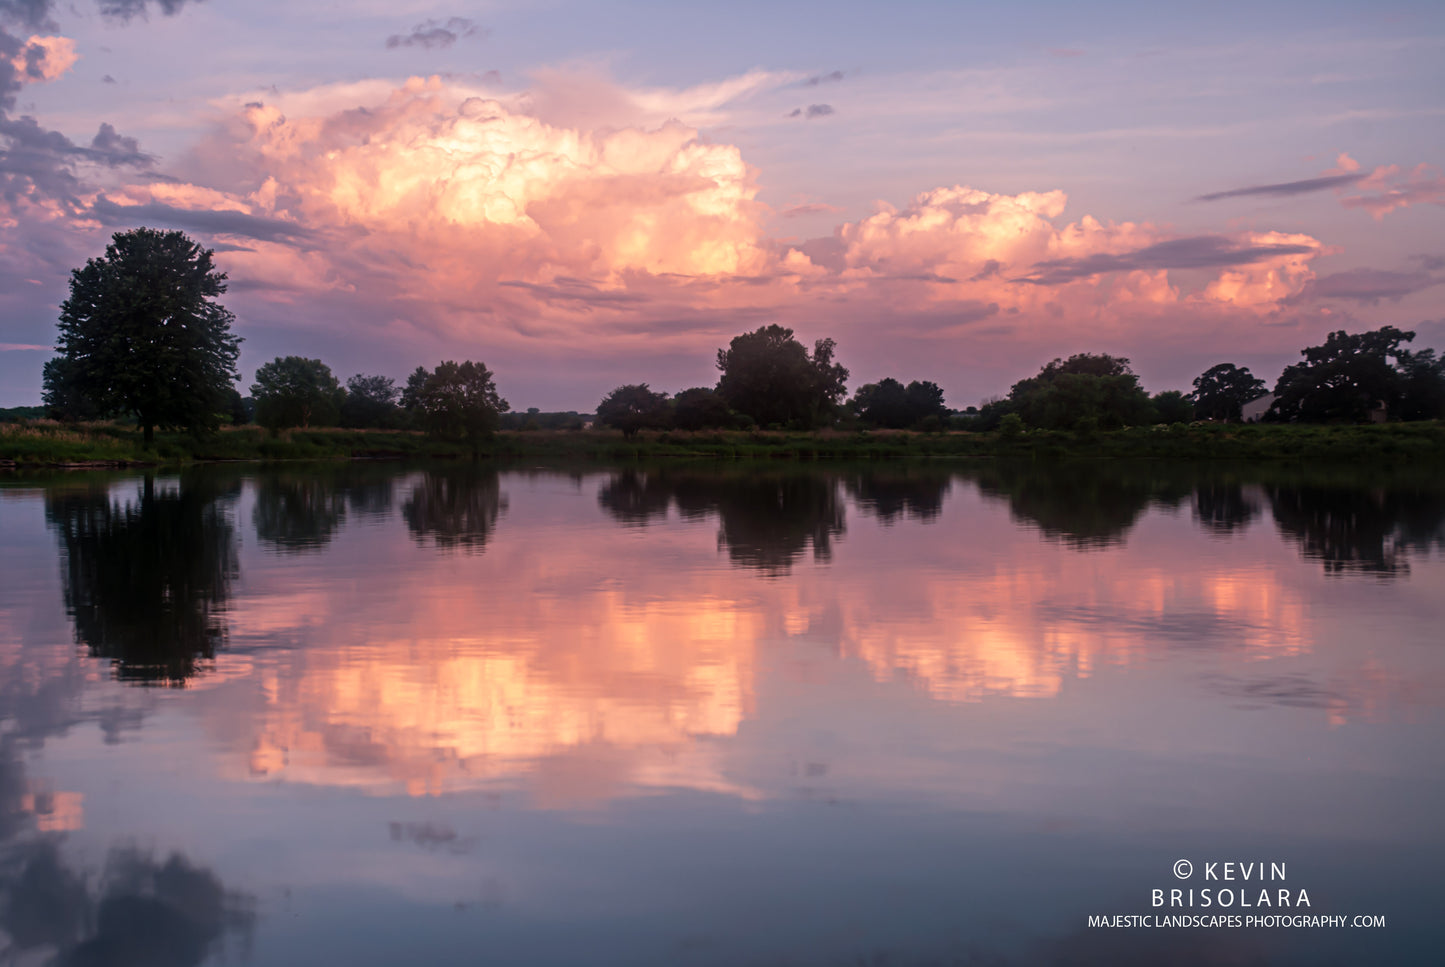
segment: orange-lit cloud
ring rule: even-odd
[[[705,111],[775,79],[751,76],[672,97],[632,95],[621,114],[645,120],[615,128],[565,126],[529,113],[539,100],[484,96],[433,77],[413,80],[383,95],[374,82],[280,99],[299,114],[256,102],[242,107],[196,157],[228,182],[135,185],[97,198],[95,214],[108,225],[159,217],[236,240],[225,261],[232,276],[276,303],[326,295],[356,300],[379,329],[404,323],[445,337],[495,345],[586,336],[606,355],[646,332],[655,345],[697,351],[748,319],[765,317],[800,325],[825,307],[834,323],[865,339],[883,307],[898,323],[939,336],[990,318],[1052,330],[1144,331],[1184,309],[1249,325],[1304,290],[1323,245],[1304,234],[1259,233],[1182,237],[1163,226],[1083,217],[1063,223],[1068,198],[1059,190],[1000,195],[959,184],[923,192],[902,209],[882,204],[873,215],[839,225],[831,238],[786,243],[768,236],[755,173],[735,145],[714,143],[682,121],[647,122],[661,106],[686,104]]]
[[[79,57],[75,50],[75,43],[72,39],[61,36],[36,36],[29,37],[18,53],[13,56],[11,62],[20,80],[28,81],[51,81],[63,75],[78,61]]]

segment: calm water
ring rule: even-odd
[[[421,470],[376,467],[59,477],[0,485],[0,964],[332,964],[747,965],[1441,963],[1445,793],[1445,485],[1438,476],[1002,467],[961,470]],[[1089,929],[1088,915],[1255,914],[1384,915],[1385,928]],[[1153,889],[1237,887],[1253,908],[1152,907]],[[1206,882],[1207,862],[1282,864],[1284,882]],[[1259,908],[1259,886],[1308,894],[1309,908]],[[1181,857],[1197,868],[1187,881],[1172,872]]]

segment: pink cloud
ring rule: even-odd
[[[522,109],[434,79],[415,79],[385,93],[359,86],[347,95],[290,99],[311,111],[247,104],[195,151],[192,181],[134,184],[92,196],[90,230],[169,222],[219,246],[243,320],[405,348],[407,367],[442,352],[530,364],[583,356],[611,374],[626,363],[645,379],[650,359],[700,359],[686,379],[707,379],[712,352],[737,332],[773,321],[793,326],[805,339],[834,335],[846,353],[881,366],[922,358],[933,368],[998,366],[1012,372],[1062,352],[1269,338],[1261,322],[1280,318],[1315,276],[1311,264],[1326,248],[1308,235],[1265,232],[1183,237],[1166,226],[1085,216],[1066,220],[1067,196],[1058,190],[994,193],[965,185],[941,186],[837,227],[830,237],[794,243],[770,237],[754,171],[735,145],[710,142],[679,121],[593,129],[545,122]],[[783,209],[783,216],[831,210],[813,202]],[[1282,348],[1295,349],[1293,334],[1281,334]]]
[[[77,62],[80,56],[75,53],[75,40],[61,36],[37,36],[29,38],[19,52],[13,56],[11,62],[20,79],[30,81],[51,81],[61,76]]]
[[[1342,196],[1342,203],[1345,207],[1363,209],[1379,220],[1392,211],[1418,204],[1445,205],[1445,176],[1439,168],[1421,162],[1403,176],[1398,165],[1381,166],[1356,184],[1357,193]],[[1342,161],[1350,159],[1342,155]]]

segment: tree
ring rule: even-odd
[[[255,402],[255,419],[261,425],[273,430],[286,428],[335,425],[345,393],[329,368],[319,360],[295,356],[279,357],[259,368],[251,392]]]
[[[1266,383],[1253,375],[1247,367],[1238,367],[1231,363],[1222,363],[1211,367],[1193,381],[1194,390],[1190,395],[1196,414],[1201,418],[1237,422],[1241,420],[1241,407],[1266,393]]]
[[[491,372],[483,363],[468,360],[460,363],[445,360],[431,373],[420,367],[409,379],[403,394],[412,402],[412,407],[429,433],[440,438],[468,441],[475,451],[483,441],[491,438],[498,427],[501,414],[509,409],[509,404],[499,396]]]
[[[864,422],[877,427],[902,428],[911,424],[905,386],[894,378],[886,378],[876,383],[864,384],[857,389],[849,405],[850,409]]]
[[[214,430],[228,407],[224,393],[239,376],[235,368],[241,340],[229,331],[235,316],[214,300],[226,291],[225,274],[214,270],[211,250],[205,250],[181,232],[142,228],[114,234],[103,256],[72,272],[69,297],[61,306],[57,349],[63,362],[45,368],[46,394],[53,401],[75,402],[98,413],[132,413],[143,429],[146,444],[153,443],[155,427],[183,428],[195,433]]]
[[[397,403],[400,392],[392,379],[384,376],[367,376],[358,374],[347,380],[345,398],[341,405],[340,426],[361,428],[394,427],[399,421],[400,413]]]
[[[631,439],[643,428],[665,426],[668,421],[668,394],[652,392],[646,384],[630,384],[615,388],[597,406],[597,420],[600,424],[620,429],[626,438]]]
[[[424,367],[418,366],[408,377],[406,384],[400,395],[400,404],[404,410],[414,413],[419,413],[428,377],[432,374]]]
[[[1104,354],[1077,354],[1066,360],[1057,358],[1042,368],[1038,375],[1015,383],[1008,397],[1009,408],[1029,426],[1052,429],[1073,429],[1083,421],[1092,420],[1089,426],[1112,428],[1149,422],[1153,415],[1148,394],[1139,386],[1137,377],[1130,368],[1128,359]]]
[[[232,387],[226,391],[226,413],[232,426],[240,426],[251,422],[254,411],[254,401],[247,397],[242,397],[236,388]]]
[[[906,387],[896,379],[886,378],[875,384],[866,384],[858,389],[849,405],[865,423],[880,427],[899,428],[915,427],[930,416],[942,419],[948,414],[942,389],[932,382],[912,381]]]
[[[1294,422],[1363,422],[1382,403],[1390,413],[1396,411],[1402,399],[1406,377],[1391,361],[1407,362],[1413,357],[1400,346],[1414,338],[1415,333],[1386,326],[1376,330],[1355,334],[1338,331],[1330,333],[1323,345],[1303,349],[1304,362],[1293,364],[1283,371],[1276,385],[1274,401],[1269,412],[1271,418]]]
[[[104,415],[84,390],[78,378],[79,364],[68,356],[57,356],[46,362],[43,368],[43,384],[42,403],[45,414],[49,418],[71,423],[99,419]]]
[[[1433,348],[1416,352],[1402,351],[1398,361],[1403,380],[1399,411],[1399,417],[1403,420],[1445,419],[1445,358],[1438,358]]]
[[[713,388],[695,387],[680,391],[673,400],[673,425],[680,429],[690,430],[714,429],[731,427],[737,424],[737,415],[732,412],[723,398]]]
[[[1176,389],[1155,394],[1151,399],[1157,421],[1163,423],[1188,423],[1194,419],[1194,407],[1189,397]]]
[[[831,339],[818,340],[811,355],[793,336],[792,330],[775,324],[733,338],[728,349],[717,351],[717,366],[721,373],[717,391],[731,408],[750,417],[760,425],[779,424],[806,427],[818,426],[830,417],[846,392],[847,369],[832,362],[835,344]]]

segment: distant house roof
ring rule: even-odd
[[[1275,399],[1275,395],[1271,393],[1259,397],[1243,405],[1241,409],[1241,419],[1245,422],[1258,422],[1269,409]]]

